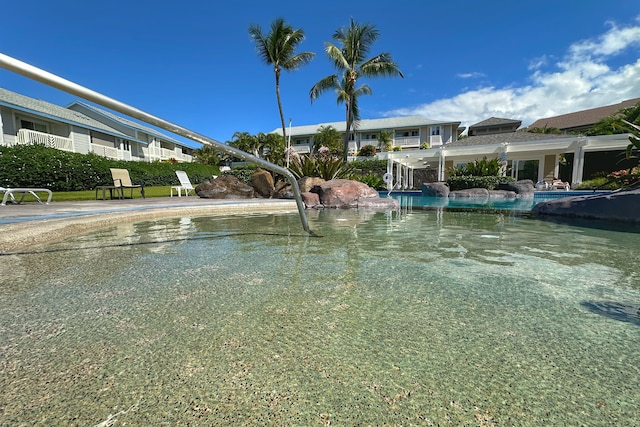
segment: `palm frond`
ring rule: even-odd
[[[340,84],[337,75],[331,75],[322,79],[315,84],[311,89],[309,93],[310,98],[312,102],[320,96],[320,95],[328,90],[336,90],[340,88]]]

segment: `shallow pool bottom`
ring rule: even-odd
[[[640,278],[628,259],[640,246],[639,234],[570,227],[500,214],[407,210],[400,212],[309,211],[318,239],[301,233],[297,215],[172,219],[121,225],[3,259],[0,283],[0,326],[2,330],[0,392],[2,425],[94,425],[107,420],[132,425],[265,425],[581,425],[633,425],[640,396],[640,351],[638,347]]]

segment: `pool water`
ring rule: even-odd
[[[321,237],[306,236],[296,214],[179,218],[118,225],[0,258],[0,425],[92,426],[123,425],[394,425],[487,426],[634,425],[640,404],[640,274],[637,268],[640,234],[549,223],[515,215],[405,208],[396,213],[343,210],[308,211],[311,226]]]
[[[587,191],[573,190],[571,191],[536,191],[533,198],[519,198],[507,199],[483,197],[429,197],[423,196],[421,192],[414,191],[396,192],[389,193],[385,192],[379,192],[381,197],[391,197],[398,200],[401,206],[413,208],[435,208],[458,209],[493,210],[523,211],[528,212],[539,202],[551,200],[566,197],[601,194],[609,193],[611,191]]]

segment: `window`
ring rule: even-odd
[[[23,119],[20,119],[20,127],[26,129],[47,133],[47,125],[45,124]]]
[[[294,140],[294,144],[298,145],[303,144],[309,144],[309,138],[299,138],[301,139],[296,139]]]
[[[431,135],[434,136],[440,135],[440,126],[432,126],[431,129]]]
[[[419,136],[419,130],[415,129],[414,130],[398,131],[395,133],[395,137],[399,138],[406,137],[415,137]]]

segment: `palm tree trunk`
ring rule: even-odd
[[[343,163],[346,164],[348,155],[349,145],[350,130],[352,125],[352,121],[350,103],[348,100],[346,103],[346,126],[345,133],[343,139]]]
[[[279,69],[275,71],[276,87],[276,92],[278,105],[282,128],[283,134],[282,134],[286,146],[286,129],[284,117],[282,107],[280,94],[279,85],[280,70]]]

